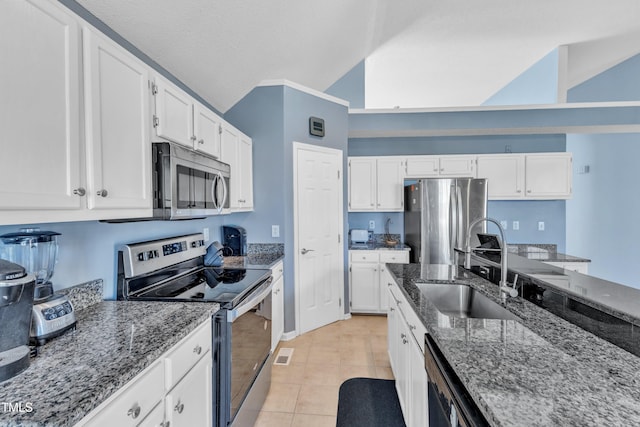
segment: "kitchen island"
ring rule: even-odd
[[[421,281],[421,266],[416,264],[400,265],[387,264],[389,272],[415,312],[487,420],[494,426],[583,426],[640,425],[640,358],[582,329],[519,297],[507,301],[507,308],[521,320],[475,319],[449,317],[441,314],[431,302],[423,296],[417,285]],[[500,302],[496,285],[459,267],[455,282],[467,284],[496,302]]]

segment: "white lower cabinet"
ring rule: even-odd
[[[390,363],[396,382],[396,387],[406,426],[428,426],[427,374],[424,365],[424,338],[426,330],[396,285],[388,282],[387,287],[389,298],[388,327],[388,339]]]
[[[386,263],[409,263],[408,251],[388,250],[355,250],[349,251],[350,259],[349,275],[350,279],[350,302],[351,312],[360,313],[386,313],[389,306],[386,284],[388,283],[388,273],[385,266]]]
[[[281,261],[271,268],[273,281],[272,300],[272,343],[271,350],[274,352],[284,333],[284,290],[283,267],[283,262]]]
[[[150,427],[207,426],[212,425],[212,386],[211,319],[201,325],[94,410],[78,423],[75,427],[140,426]]]

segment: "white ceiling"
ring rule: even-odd
[[[322,92],[363,59],[367,58],[367,107],[424,107],[462,105],[478,105],[557,46],[577,44],[574,62],[569,52],[569,83],[574,84],[640,51],[637,41],[640,30],[640,3],[636,0],[483,0],[322,0],[226,0],[75,0],[190,87],[221,112],[225,112],[263,80],[286,79]]]

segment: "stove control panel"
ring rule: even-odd
[[[203,234],[197,233],[189,235],[138,243],[123,245],[119,250],[118,262],[122,264],[122,269],[126,278],[137,276],[166,267],[184,261],[205,255],[206,251],[206,247]]]

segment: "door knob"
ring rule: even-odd
[[[303,248],[301,250],[301,254],[303,254],[303,255],[309,252],[313,251],[315,250],[311,250]]]

